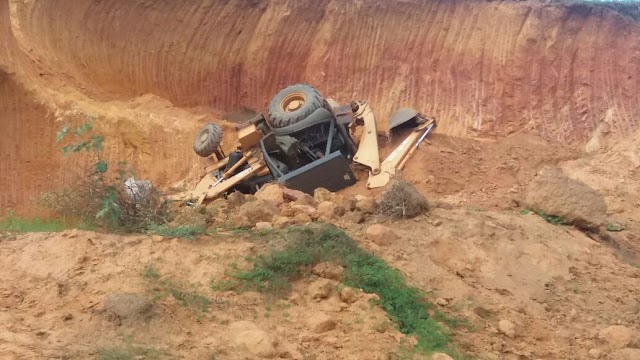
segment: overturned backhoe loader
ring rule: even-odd
[[[289,188],[312,194],[314,190],[320,187],[336,191],[355,184],[354,165],[365,166],[369,172],[368,188],[385,187],[397,170],[402,168],[415,149],[436,124],[435,119],[428,119],[413,109],[402,109],[393,114],[389,123],[389,131],[397,126],[409,124],[413,129],[410,134],[384,161],[380,162],[379,155],[377,124],[371,106],[365,101],[354,101],[347,105],[340,105],[332,99],[324,99],[315,88],[307,84],[296,84],[281,90],[271,101],[266,115],[261,114],[244,123],[236,125],[239,143],[238,149],[227,155],[221,150],[222,128],[216,124],[207,124],[196,136],[193,146],[195,153],[207,159],[209,163],[204,169],[206,174],[195,189],[168,198],[172,200],[192,201],[197,205],[234,190],[246,193],[253,193],[266,183],[277,181]],[[357,126],[363,126],[362,136],[357,144],[352,135]]]

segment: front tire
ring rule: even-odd
[[[270,102],[267,120],[269,126],[273,129],[280,129],[297,123],[305,119],[318,109],[323,107],[324,100],[316,89],[310,85],[306,84],[294,84],[280,91]]]
[[[194,140],[193,146],[194,152],[198,155],[202,157],[208,157],[212,155],[220,145],[223,137],[223,131],[221,127],[216,124],[210,123],[203,127],[200,131]]]

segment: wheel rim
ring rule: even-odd
[[[207,139],[209,135],[208,132],[204,132],[199,138],[199,143],[204,143]]]
[[[293,112],[298,110],[303,107],[306,101],[305,95],[301,93],[294,93],[287,96],[281,101],[280,106],[283,111],[288,112]]]

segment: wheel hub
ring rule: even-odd
[[[289,95],[283,99],[280,105],[282,109],[286,112],[293,112],[302,108],[305,103],[306,99],[303,93],[295,93]]]

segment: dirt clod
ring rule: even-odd
[[[598,335],[600,339],[604,340],[611,348],[616,349],[620,349],[624,348],[628,346],[632,340],[633,336],[632,330],[624,326],[620,325],[614,325],[601,330]]]
[[[125,320],[144,320],[150,317],[153,306],[151,302],[146,298],[144,296],[132,293],[120,293],[118,294],[112,294],[107,297],[104,304],[104,308],[110,319],[119,322]]]
[[[590,349],[588,353],[589,357],[593,359],[600,359],[602,355],[602,351],[598,349],[594,348],[592,349]]]
[[[365,221],[365,217],[363,213],[357,210],[355,211],[347,212],[343,217],[342,219],[347,222],[357,224],[363,223]]]
[[[335,197],[335,194],[328,190],[324,188],[318,188],[314,190],[314,194],[313,199],[314,197],[315,202],[319,204],[326,201],[333,201]]]
[[[607,205],[602,195],[581,181],[571,179],[565,175],[561,169],[556,167],[546,167],[541,169],[538,175],[530,184],[527,191],[526,202],[529,207],[546,214],[558,216],[567,222],[583,228],[592,229],[602,225],[605,221],[605,215],[607,211]]]
[[[516,326],[512,321],[508,320],[500,320],[498,326],[499,332],[511,338],[515,338],[517,335],[517,330]]]
[[[259,222],[269,222],[273,220],[274,215],[278,214],[278,209],[273,205],[265,200],[257,199],[257,200],[250,202],[244,204],[237,209],[236,214],[232,218],[234,222],[242,220],[244,221],[243,225],[251,225],[245,227],[252,227]],[[235,225],[240,226],[240,223]],[[246,218],[246,221],[242,218]]]
[[[256,198],[265,202],[273,206],[278,206],[284,202],[284,197],[283,188],[279,185],[274,183],[270,183],[265,185],[258,190],[255,195]]]
[[[322,312],[318,312],[309,317],[307,321],[307,325],[309,329],[313,332],[317,334],[326,332],[335,329],[337,324],[335,320],[330,316]]]
[[[341,266],[336,264],[326,262],[322,262],[313,267],[313,273],[321,277],[334,280],[341,281],[345,269]]]
[[[387,245],[399,238],[397,234],[391,229],[385,226],[378,224],[374,224],[366,229],[366,237],[370,240],[379,245]]]
[[[233,335],[232,337],[236,345],[237,346],[242,347],[251,353],[262,358],[273,358],[277,353],[274,344],[276,343],[267,332],[264,331],[259,328],[253,323],[246,321],[239,321],[229,325],[229,327]]]
[[[337,204],[330,201],[325,201],[318,204],[317,212],[320,218],[331,219],[345,215],[345,210],[343,206]]]
[[[340,292],[340,299],[344,302],[348,304],[354,303],[358,299],[358,295],[354,289],[350,287],[344,287]]]
[[[269,222],[258,222],[255,227],[257,231],[264,230],[268,230],[273,228],[272,224]]]
[[[376,203],[374,199],[369,197],[361,197],[357,202],[355,206],[355,208],[365,214],[372,214],[375,212],[376,208]]]
[[[294,202],[298,204],[304,205],[308,205],[312,206],[314,205],[314,201],[312,196],[308,194],[298,190],[290,189],[286,187],[283,187],[283,196],[284,200]]]
[[[308,292],[312,299],[316,300],[320,300],[328,298],[331,294],[333,289],[333,284],[330,280],[321,278],[313,282],[308,288]]]
[[[299,213],[292,218],[292,223],[294,224],[303,225],[311,223],[313,220],[309,214],[305,213]]]

